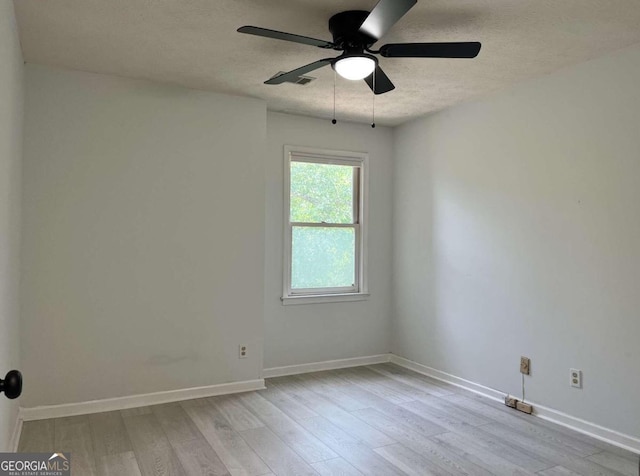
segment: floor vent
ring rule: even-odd
[[[294,79],[289,81],[284,81],[291,83],[301,85],[306,85],[313,81],[317,79],[318,78],[307,76],[299,76]],[[286,73],[283,71],[281,71],[272,77],[277,77]]]

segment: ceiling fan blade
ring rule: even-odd
[[[417,0],[380,0],[367,17],[360,27],[360,31],[376,39],[380,39],[391,27],[417,3]]]
[[[372,74],[365,78],[365,81],[374,93],[377,95],[385,93],[395,89],[395,86],[380,67],[381,66],[376,66],[376,68]]]
[[[242,26],[237,31],[239,32],[269,38],[294,42],[324,48],[332,48],[334,47],[333,43],[321,40],[299,35],[273,30],[252,26]]]
[[[481,48],[481,43],[477,42],[459,42],[455,43],[411,43],[391,44],[383,45],[380,49],[380,54],[384,57],[402,57],[425,58],[473,58],[477,56]]]
[[[282,74],[274,77],[264,82],[264,84],[274,85],[277,84],[281,84],[288,81],[292,81],[296,80],[299,76],[305,74],[309,72],[330,64],[335,59],[331,58],[328,58],[317,61]]]

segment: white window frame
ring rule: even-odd
[[[368,213],[368,154],[364,152],[356,152],[332,150],[286,145],[284,149],[284,247],[283,290],[282,303],[286,305],[293,304],[307,304],[327,302],[356,301],[365,300],[369,295],[368,290],[367,267],[367,254],[368,235],[367,231]],[[292,243],[292,231],[295,224],[290,222],[290,165],[292,161],[302,161],[340,165],[350,165],[356,167],[358,172],[357,189],[354,189],[354,199],[357,195],[358,211],[355,225],[323,224],[318,226],[353,227],[356,231],[356,263],[355,276],[356,282],[353,287],[300,289],[292,290],[291,285]]]

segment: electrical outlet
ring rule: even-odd
[[[570,369],[570,385],[573,387],[578,388],[582,388],[582,371],[578,369]]]
[[[239,345],[239,359],[243,359],[247,358],[247,346],[243,345]]]
[[[525,375],[529,375],[530,373],[530,359],[527,357],[522,356],[520,362],[520,373],[521,373]]]

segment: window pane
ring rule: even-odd
[[[354,223],[353,210],[353,166],[299,162],[292,161],[290,175],[291,179],[290,192],[290,222],[323,223]]]
[[[350,228],[301,227],[292,227],[292,274],[291,285],[292,289],[331,287],[350,287],[354,285],[355,279],[355,230]]]

